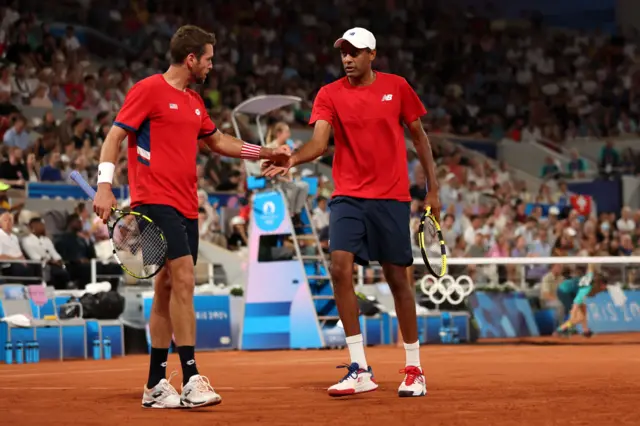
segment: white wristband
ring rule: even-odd
[[[112,184],[115,170],[115,164],[108,162],[103,162],[99,164],[98,171],[98,176],[97,183],[107,183]]]

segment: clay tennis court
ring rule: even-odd
[[[326,394],[325,388],[338,379],[341,371],[333,368],[347,359],[347,350],[200,353],[198,360],[201,372],[208,375],[223,398],[223,403],[216,407],[197,410],[147,410],[140,408],[141,391],[147,374],[147,357],[134,356],[106,361],[49,362],[29,365],[0,365],[0,416],[2,424],[21,425],[156,425],[160,424],[193,425],[213,424],[220,425],[266,424],[273,425],[430,425],[640,425],[640,335],[611,335],[566,340],[548,338],[505,344],[486,344],[450,346],[434,345],[422,348],[422,359],[427,375],[429,394],[426,398],[400,399],[395,394],[402,376],[397,371],[403,366],[404,356],[402,349],[393,347],[367,348],[368,361],[374,368],[380,387],[378,391],[346,399],[331,399]],[[171,355],[168,370],[179,369],[178,355]]]

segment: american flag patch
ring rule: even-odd
[[[173,109],[177,110],[178,108],[177,104],[171,103],[169,105],[170,110],[171,109]]]

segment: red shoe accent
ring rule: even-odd
[[[332,390],[328,391],[328,394],[331,396],[342,396],[351,395],[355,394],[355,389],[345,389],[343,390]]]
[[[412,385],[416,381],[424,383],[424,378],[423,373],[420,367],[412,366],[408,366],[398,372],[406,375],[405,380],[405,384],[408,386]]]

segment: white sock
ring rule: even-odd
[[[420,367],[420,350],[419,340],[414,343],[404,343],[404,346],[406,354],[406,366],[413,366]]]
[[[364,350],[364,346],[362,334],[351,336],[346,337],[346,343],[347,343],[351,359],[351,363],[357,363],[361,369],[367,370],[368,366],[366,360]]]

